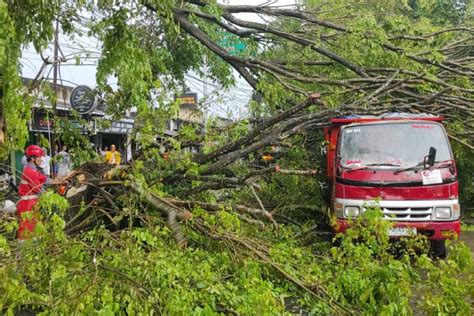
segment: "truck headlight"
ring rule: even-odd
[[[452,215],[451,208],[449,207],[436,207],[434,211],[434,217],[437,219],[451,219]]]
[[[344,217],[347,218],[352,218],[356,217],[360,214],[360,210],[358,206],[346,206],[344,209]]]

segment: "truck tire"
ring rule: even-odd
[[[445,242],[445,240],[432,240],[431,242],[431,246],[430,250],[433,257],[443,259],[447,257],[447,250]]]

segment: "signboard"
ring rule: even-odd
[[[128,134],[133,128],[134,124],[130,122],[116,121],[114,121],[110,127],[103,130],[104,133],[121,134]]]
[[[69,120],[68,124],[73,128],[79,130],[83,133],[94,133],[95,129],[95,122],[94,120],[90,120],[86,122],[81,122],[74,120]]]
[[[65,117],[57,118],[58,121],[56,123],[60,125],[53,124],[55,123],[52,118],[48,119],[42,114],[35,114],[31,122],[31,126],[30,130],[38,132],[54,132],[55,126],[65,128],[66,124],[70,128],[76,129],[83,133],[93,132],[95,129],[95,120],[90,120],[86,122],[74,120]]]
[[[198,103],[198,98],[197,93],[187,93],[183,95],[176,98],[180,101],[180,105],[182,106],[197,107]]]
[[[70,100],[70,104],[72,108],[76,110],[80,114],[86,114],[92,111],[96,104],[95,95],[92,89],[86,86],[81,85],[76,87],[71,91]]]
[[[31,123],[31,130],[34,131],[42,131],[44,132],[53,131],[54,127],[53,123],[54,125],[53,119],[48,119],[44,116],[35,114]]]

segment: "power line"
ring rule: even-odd
[[[79,83],[71,81],[65,79],[61,79],[62,82],[66,82],[71,84],[75,86],[81,85]],[[52,79],[48,77],[46,78],[44,79],[48,81],[49,81],[53,80]]]
[[[206,84],[214,87],[217,88],[221,89],[222,87],[219,85],[211,83],[206,82],[203,80],[199,78],[189,74],[185,74],[185,77],[189,77],[190,78],[198,81],[204,84]]]

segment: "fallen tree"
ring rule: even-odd
[[[275,230],[254,230],[255,224],[240,220],[241,208],[182,201],[137,192],[134,199],[123,180],[101,180],[97,184],[106,190],[120,187],[122,191],[113,198],[120,207],[114,210],[105,198],[92,208],[95,218],[88,226],[69,235],[65,234],[61,212],[70,210],[59,197],[49,193],[43,196],[40,202],[43,212],[42,223],[38,223],[37,238],[20,244],[6,241],[16,220],[3,215],[0,227],[0,275],[4,281],[0,286],[2,311],[9,313],[16,311],[82,313],[101,312],[124,313],[137,312],[159,314],[213,312],[231,314],[301,312],[339,314],[356,314],[362,311],[410,312],[412,308],[432,312],[442,309],[469,312],[468,296],[471,286],[458,281],[472,278],[472,265],[469,248],[461,244],[452,245],[449,265],[432,261],[423,250],[425,240],[408,239],[394,252],[388,238],[387,221],[381,221],[376,210],[367,212],[341,240],[342,246],[331,248],[330,244],[312,241],[313,248],[301,247],[296,226],[282,226]],[[192,216],[181,218],[180,228],[187,239],[188,247],[184,248],[175,229],[174,223],[170,221],[170,214],[185,214],[184,208],[192,209]],[[451,295],[450,283],[458,280],[457,295]],[[135,200],[130,209],[123,207],[131,198]],[[442,305],[438,307],[432,303],[441,301]]]

